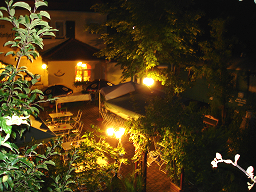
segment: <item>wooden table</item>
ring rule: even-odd
[[[72,129],[75,129],[69,124],[62,124],[58,125],[51,125],[47,127],[54,133],[59,132],[68,131]]]
[[[57,113],[50,113],[49,115],[52,119],[57,118],[64,117],[68,117],[73,116],[73,113],[72,113],[68,111],[69,112]]]
[[[81,142],[85,140],[83,139],[81,140],[74,141],[68,142],[66,142],[62,143],[62,146],[64,150],[69,150],[73,147],[71,146],[75,147],[79,147],[80,143]]]

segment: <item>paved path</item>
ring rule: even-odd
[[[107,129],[103,126],[102,121],[101,121],[96,120],[100,117],[97,104],[96,102],[78,102],[74,103],[66,103],[65,106],[67,106],[69,112],[70,110],[75,116],[80,108],[82,110],[82,114],[81,118],[82,122],[83,120],[84,126],[83,130],[90,130],[92,124],[101,127],[101,129]],[[150,167],[148,167],[147,172],[147,192],[165,192],[170,191],[170,181],[167,175],[168,174],[166,174],[159,170],[159,166],[155,163],[152,163]],[[126,151],[125,157],[129,159],[134,155],[134,148],[132,144],[128,139],[127,137],[123,138],[122,139],[122,144]],[[134,169],[134,164],[132,163],[128,165],[122,165],[121,167],[120,174],[124,177],[132,173]],[[113,143],[113,138],[112,141],[108,141]]]

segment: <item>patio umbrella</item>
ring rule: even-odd
[[[101,89],[100,92],[105,98],[107,100],[113,99],[129,93],[133,92],[137,90],[143,89],[148,91],[149,90],[146,86],[132,82],[131,81],[129,82],[123,83],[116,85],[115,85],[111,87],[106,87]]]
[[[49,96],[51,95],[52,97],[61,96],[68,95],[73,93],[73,90],[63,85],[54,85],[47,87],[43,92],[45,96]]]
[[[86,89],[86,91],[91,92],[98,92],[101,88],[110,86],[114,85],[112,83],[103,79],[97,79],[99,80],[94,80]]]
[[[55,137],[55,136],[48,128],[42,120],[38,117],[36,118],[31,115],[30,117],[30,121],[31,127],[24,132],[21,138],[17,137],[14,142],[18,145],[22,145],[23,144],[28,143],[34,140],[35,143],[39,143],[44,141],[48,141],[50,139]]]

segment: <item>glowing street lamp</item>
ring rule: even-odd
[[[117,147],[119,146],[119,143],[121,143],[121,138],[124,134],[125,132],[125,128],[118,128],[120,129],[116,131],[113,127],[109,128],[107,130],[107,135],[112,136],[110,137],[115,136],[117,140],[116,148]],[[115,177],[117,177],[117,175],[120,170],[122,162],[121,161],[119,167],[115,172]],[[118,164],[118,157],[116,157],[115,160],[116,164]],[[119,156],[121,156],[124,154],[119,154]]]
[[[115,136],[117,139],[121,139],[122,135],[125,133],[125,129],[123,128],[119,128],[119,130],[115,132]]]
[[[143,79],[143,84],[145,84],[145,85],[150,87],[151,86],[154,84],[154,80],[151,78],[147,77]]]
[[[107,131],[107,135],[112,136],[113,136],[115,132],[114,128],[108,128]]]
[[[115,129],[111,127],[112,128],[108,128],[107,131],[107,135],[112,136],[114,135],[116,138],[117,139],[119,139],[119,141],[125,132],[125,128],[118,128],[120,129],[116,131]]]
[[[43,69],[46,69],[47,67],[46,63],[45,65],[44,63],[42,66]]]

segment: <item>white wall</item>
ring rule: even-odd
[[[75,81],[75,69],[76,65],[79,61],[51,61],[49,62],[48,63],[48,75],[49,85],[60,84],[64,85],[70,88],[75,92],[79,92],[82,90],[81,87],[77,88],[73,85]],[[91,81],[101,78],[104,79],[105,77],[103,72],[101,68],[102,65],[100,61],[81,61],[82,62],[91,65]]]
[[[81,91],[73,86],[75,78],[75,67],[78,61],[48,61],[48,70],[43,70],[42,67],[43,62],[41,56],[32,63],[24,57],[21,61],[21,65],[27,66],[30,72],[41,75],[41,82],[37,83],[38,88],[54,84],[63,84],[71,88],[76,92]],[[63,21],[65,25],[65,21],[75,21],[75,36],[77,40],[81,41],[99,49],[104,47],[104,44],[98,39],[100,35],[91,34],[85,31],[84,28],[85,24],[94,23],[102,23],[106,21],[106,16],[98,13],[88,12],[80,12],[58,11],[48,11],[51,17],[50,26],[55,27],[55,21]],[[113,83],[116,84],[120,83],[122,74],[120,67],[115,67],[115,63],[102,64],[102,61],[82,61],[86,63],[86,62],[92,66],[92,75],[91,80],[102,78],[108,80]],[[12,25],[4,21],[0,21],[0,52],[7,52],[12,49],[5,47],[1,47],[5,42],[9,40],[13,40],[15,32],[11,31]],[[53,47],[66,40],[67,39],[58,39],[52,38],[50,39],[44,39],[44,50]],[[16,64],[14,58],[10,56],[6,57],[2,54],[0,54],[0,60],[6,63],[11,64]],[[60,69],[60,73],[64,73],[63,77],[58,77],[53,73],[57,73]],[[28,13],[25,11],[17,11],[17,15],[23,14],[23,15]]]

